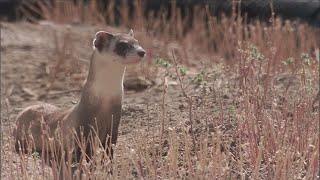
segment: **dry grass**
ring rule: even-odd
[[[136,13],[134,20],[128,20],[126,6],[122,10],[123,27],[129,26],[146,34],[138,38],[149,50],[150,58],[160,57],[172,63],[171,67],[161,64],[167,73],[163,77],[163,87],[161,108],[150,110],[146,113],[157,113],[159,118],[158,127],[148,127],[147,134],[138,130],[130,132],[131,139],[121,151],[116,149],[115,161],[111,164],[99,142],[95,140],[94,156],[90,161],[84,160],[74,167],[86,178],[99,179],[266,179],[319,179],[319,105],[313,102],[318,91],[319,75],[319,29],[314,29],[304,24],[296,24],[289,22],[283,22],[276,18],[271,19],[271,25],[267,26],[263,23],[246,24],[243,19],[234,15],[230,18],[223,17],[219,20],[210,16],[207,22],[202,19],[208,12],[204,9],[198,9],[199,15],[194,20],[194,26],[184,33],[184,22],[175,9],[170,20],[159,17],[145,20],[140,13]],[[83,23],[101,23],[102,18],[112,14],[111,9],[100,15],[94,14],[96,5],[94,0],[89,6],[67,4],[56,1],[57,7],[46,11],[44,17],[50,20],[63,23],[72,23],[76,21]],[[27,179],[35,178],[30,173],[30,169],[39,169],[42,175],[37,179],[56,178],[64,171],[66,179],[71,179],[71,163],[58,162],[57,158],[52,159],[51,170],[46,169],[43,158],[40,168],[32,158],[39,158],[37,153],[30,151],[28,155],[20,154],[19,167],[12,170],[13,177]],[[168,79],[173,79],[181,85],[177,92],[182,94],[180,103],[186,106],[169,121],[169,106],[166,102],[168,98]],[[203,68],[203,73],[191,76],[191,82],[181,69],[181,63],[187,67],[200,66],[198,61],[210,62],[208,67]],[[222,77],[216,77],[212,70],[218,67]],[[161,39],[155,49],[153,39]],[[147,68],[154,69],[156,64],[150,63]],[[141,8],[140,0],[135,6]],[[79,178],[80,174],[75,174],[74,178]],[[33,164],[33,168],[27,167]],[[109,173],[111,168],[113,173]]]

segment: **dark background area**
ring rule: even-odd
[[[246,17],[247,22],[251,22],[257,20],[268,22],[272,15],[272,8],[275,16],[285,19],[306,21],[312,25],[319,27],[320,25],[320,0],[274,0],[270,1],[264,0],[245,0],[240,2],[229,0],[178,0],[174,1],[166,0],[154,0],[150,1],[146,0],[139,1],[129,0],[97,0],[98,11],[103,12],[111,6],[112,6],[115,18],[112,22],[119,26],[123,17],[120,16],[120,8],[125,5],[128,7],[128,15],[132,18],[135,11],[136,11],[135,4],[141,2],[143,14],[145,18],[152,16],[159,16],[164,13],[167,18],[171,18],[172,7],[175,6],[180,9],[181,17],[186,18],[190,21],[189,25],[192,25],[192,18],[195,14],[194,12],[195,8],[208,8],[210,14],[219,17],[223,14],[231,17],[232,12],[238,13],[240,11],[241,16]],[[39,4],[40,3],[50,8],[55,5],[55,1],[49,0],[0,0],[0,14],[1,18],[11,21],[20,20],[24,19],[24,15],[33,16],[33,21],[36,20],[43,19],[42,13]],[[84,1],[74,0],[70,2],[77,4],[81,3],[85,5],[91,0],[82,0]],[[105,17],[106,23],[108,23],[110,17]]]

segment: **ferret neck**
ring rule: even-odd
[[[102,54],[95,50],[92,55],[90,65],[89,71],[87,79],[85,86],[90,88],[95,91],[94,92],[100,94],[98,93],[104,92],[110,94],[110,92],[118,94],[118,93],[122,93],[123,87],[123,81],[125,70],[125,66],[119,62],[122,60],[118,57],[105,53]]]

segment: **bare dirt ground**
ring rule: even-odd
[[[46,102],[62,107],[69,107],[77,102],[82,84],[86,76],[88,68],[88,60],[91,54],[93,36],[98,30],[107,29],[111,31],[123,32],[127,29],[117,29],[109,27],[101,27],[86,25],[59,25],[47,22],[43,22],[37,25],[21,23],[1,23],[1,100],[2,106],[1,110],[2,126],[2,150],[1,155],[2,167],[1,179],[19,179],[19,155],[14,152],[11,133],[17,113],[29,105]],[[117,162],[131,161],[129,151],[137,148],[140,143],[150,143],[150,139],[159,138],[161,121],[165,118],[165,132],[173,131],[178,132],[187,132],[190,127],[188,104],[181,91],[178,80],[169,80],[167,92],[163,104],[164,87],[162,83],[165,72],[157,69],[152,65],[157,53],[153,51],[145,58],[146,62],[134,67],[130,67],[126,79],[128,84],[133,83],[137,77],[145,77],[149,80],[143,80],[149,87],[138,91],[127,88],[124,99],[123,108],[123,114],[121,122],[115,160]],[[207,70],[208,76],[206,90],[195,85],[191,85],[191,89],[196,94],[193,108],[194,132],[207,130],[211,132],[221,131],[227,142],[231,145],[235,128],[237,114],[235,110],[239,105],[240,92],[236,90],[236,77],[232,74],[221,73],[225,67],[220,64],[205,64],[195,63],[193,67],[188,67],[188,73],[195,76],[204,66]],[[28,167],[30,178],[41,179],[46,174],[51,174],[48,167],[45,173],[41,172],[41,161],[36,158],[30,157],[30,163]],[[276,83],[281,87],[288,81],[294,84],[299,84],[298,80],[294,77],[281,76]],[[146,48],[147,52],[158,48],[166,48],[167,44],[156,48],[159,43],[152,41],[154,46],[149,44]],[[145,139],[136,137],[146,137],[144,142],[136,142]],[[137,40],[141,33],[136,32]],[[205,115],[212,113],[209,119]],[[144,37],[149,40],[153,37]],[[227,113],[222,113],[221,108]]]

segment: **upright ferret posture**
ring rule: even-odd
[[[127,34],[113,34],[108,32],[102,31],[97,32],[94,39],[93,44],[94,49],[91,58],[89,72],[81,94],[81,98],[78,104],[69,109],[61,109],[55,106],[45,103],[28,107],[17,116],[16,127],[14,133],[17,150],[27,146],[31,142],[35,146],[35,150],[41,152],[45,147],[42,141],[48,141],[48,138],[43,138],[43,131],[51,139],[57,139],[57,131],[62,134],[59,140],[62,141],[62,148],[66,149],[71,144],[78,144],[73,142],[75,133],[78,137],[82,136],[88,141],[90,134],[97,135],[104,148],[106,147],[107,137],[111,137],[111,143],[115,145],[117,141],[119,122],[120,124],[121,111],[123,92],[123,82],[126,64],[138,63],[144,57],[146,53],[135,38],[132,30]],[[93,151],[90,147],[86,147],[87,152]],[[50,151],[49,147],[46,151]],[[90,157],[90,153],[87,155]]]

